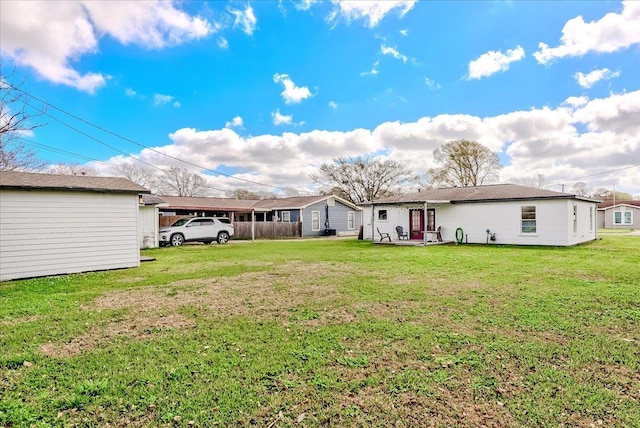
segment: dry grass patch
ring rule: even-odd
[[[220,277],[178,281],[158,287],[147,287],[116,291],[102,295],[93,302],[81,308],[86,311],[125,311],[123,316],[112,318],[90,328],[86,333],[64,344],[46,343],[41,348],[42,353],[49,356],[68,357],[90,350],[102,343],[118,338],[128,338],[136,340],[144,340],[167,331],[194,327],[195,321],[177,312],[186,307],[196,307],[203,315],[216,318],[228,318],[238,316],[248,316],[263,320],[278,320],[285,325],[289,323],[292,314],[289,310],[300,305],[311,305],[333,309],[316,311],[317,316],[322,315],[322,320],[316,318],[305,320],[310,326],[330,322],[342,322],[354,319],[350,311],[335,306],[341,294],[337,291],[335,279],[345,274],[345,267],[327,263],[304,264],[300,262],[291,262],[276,267],[271,272],[251,272],[232,277]]]

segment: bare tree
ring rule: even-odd
[[[590,192],[588,188],[587,187],[585,182],[576,182],[572,187],[572,193],[579,196],[588,196]]]
[[[434,150],[434,161],[441,166],[429,170],[435,185],[464,186],[472,186],[481,185],[486,181],[490,182],[498,179],[500,170],[502,166],[497,155],[478,142],[465,140],[458,140],[449,142]]]
[[[185,196],[193,197],[194,196],[204,196],[207,184],[205,180],[201,175],[188,172],[187,168],[175,167],[170,167],[160,178],[160,188],[162,192],[168,195]]]
[[[159,192],[160,182],[158,175],[158,171],[148,166],[135,163],[123,162],[111,168],[112,172],[117,176],[126,178],[150,190],[154,193]]]
[[[51,165],[48,171],[54,174],[67,175],[98,176],[98,172],[95,168],[75,163],[58,163],[60,164]]]
[[[357,157],[353,158],[335,158],[333,164],[324,164],[320,166],[318,173],[311,176],[313,181],[331,188],[331,194],[340,193],[346,199],[354,203],[358,203],[377,199],[399,193],[403,186],[416,182],[417,177],[401,163],[390,159],[384,160],[373,159],[365,157]]]
[[[289,186],[285,187],[282,193],[283,195],[283,197],[296,197],[301,196],[301,192],[297,189],[292,187],[287,187]]]
[[[515,179],[514,178],[511,182],[514,184],[530,187],[542,189],[547,189],[548,187],[544,174],[537,173],[535,176],[523,177]]]
[[[611,190],[604,187],[597,187],[588,195],[596,199],[607,200],[614,199],[614,196],[617,201],[629,200],[633,200],[633,195],[629,193],[616,191],[615,192]]]
[[[232,192],[231,193],[231,197],[240,200],[259,200],[263,198],[260,194],[250,191],[246,189],[237,189]]]
[[[27,108],[27,97],[18,87],[9,83],[6,76],[0,70],[0,170],[25,170],[35,171],[44,169],[47,163],[40,159],[35,152],[27,148],[21,140],[24,136],[30,135],[34,129],[43,125],[32,120],[38,115],[30,112]]]

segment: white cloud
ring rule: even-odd
[[[361,76],[372,75],[377,75],[379,72],[378,67],[380,62],[378,59],[373,65],[370,71],[362,72],[360,74]]]
[[[622,137],[636,140],[636,144],[640,143],[640,105],[640,90],[638,91],[622,94],[612,94],[608,98],[598,99],[594,99],[583,105],[575,111],[574,116],[576,121],[586,124],[589,130],[595,132],[610,132]],[[637,164],[640,159],[640,153],[635,158]],[[632,152],[628,154],[632,157]]]
[[[274,112],[272,112],[272,121],[274,125],[288,125],[292,124],[293,115],[285,115],[281,114],[279,109],[278,109]]]
[[[292,104],[299,103],[305,99],[312,97],[313,95],[310,91],[307,86],[300,87],[295,85],[295,84],[287,74],[279,74],[275,73],[272,80],[276,83],[283,83],[284,89],[281,94],[286,104]]]
[[[175,108],[179,108],[181,107],[181,103],[178,101],[174,101],[173,106]]]
[[[193,17],[182,11],[175,8],[174,2],[154,1],[142,1],[128,3],[126,8],[108,1],[94,1],[88,0],[81,3],[87,11],[98,33],[110,35],[124,45],[132,43],[151,48],[160,48],[170,45],[180,44],[190,40],[202,38],[212,33],[212,27],[209,22],[199,17]]]
[[[174,100],[174,97],[170,95],[160,94],[156,93],[153,97],[154,101],[153,100],[154,106],[158,106],[166,104]]]
[[[521,60],[525,57],[525,51],[519,44],[516,48],[507,50],[504,54],[500,51],[490,51],[482,55],[477,59],[469,62],[468,80],[477,79],[490,76],[500,71],[505,71],[509,69],[509,64],[513,62]]]
[[[257,20],[254,14],[252,7],[248,4],[244,11],[236,9],[229,8],[227,9],[230,14],[234,16],[234,28],[239,28],[248,35],[252,35],[254,32],[257,24]]]
[[[622,2],[623,9],[621,13],[609,13],[597,21],[585,22],[581,15],[567,21],[562,30],[561,44],[553,49],[543,42],[539,42],[539,50],[533,54],[539,64],[546,64],[558,58],[582,56],[590,52],[610,53],[618,51],[640,43],[640,2],[627,0]]]
[[[459,114],[444,114],[433,117],[425,117],[413,122],[384,122],[372,129],[355,129],[347,131],[316,130],[300,133],[284,132],[280,135],[261,135],[243,138],[230,129],[200,131],[189,128],[180,129],[169,135],[170,143],[154,150],[214,169],[222,165],[247,171],[238,177],[278,186],[295,186],[301,189],[313,189],[309,175],[317,171],[318,166],[337,157],[365,155],[378,156],[382,153],[420,174],[434,166],[432,150],[449,141],[464,138],[478,141],[510,161],[501,174],[501,182],[507,182],[512,179],[534,177],[540,172],[548,183],[565,183],[569,190],[573,183],[567,179],[594,175],[586,180],[589,187],[615,183],[618,190],[640,193],[640,176],[636,167],[609,174],[603,172],[637,165],[640,158],[640,90],[591,100],[585,97],[569,97],[560,106],[535,108],[487,117]],[[145,161],[161,167],[177,162],[150,150],[143,150],[138,156]],[[211,186],[227,189],[246,187],[242,182],[226,177],[208,177]],[[293,125],[293,118],[276,111],[271,116],[276,123]],[[258,186],[253,190],[266,190]],[[560,190],[558,185],[551,190]]]
[[[577,107],[585,105],[589,100],[589,98],[585,96],[580,96],[582,97],[569,97],[562,103],[565,105],[572,107]]]
[[[408,34],[408,30],[406,29],[401,29],[403,30],[399,30],[399,32],[402,36],[406,37]]]
[[[425,77],[424,80],[426,86],[431,90],[437,90],[441,89],[441,85],[438,83],[427,77]]]
[[[406,63],[408,61],[408,57],[400,53],[396,48],[387,46],[383,44],[382,46],[381,44],[381,51],[383,55],[390,55],[397,59],[402,60],[403,63]]]
[[[126,88],[125,91],[126,96],[131,97],[135,97],[137,94],[138,93],[134,90],[130,88]]]
[[[299,0],[301,1],[296,1],[294,2],[294,6],[297,10],[306,11],[310,9],[313,4],[318,2],[321,0]]]
[[[219,48],[224,49],[228,49],[229,45],[227,39],[223,37],[219,37],[217,40],[217,44]]]
[[[337,109],[338,108],[338,104],[334,101],[330,101],[328,104],[329,107],[333,109]]]
[[[621,74],[618,72],[613,72],[606,68],[602,69],[595,70],[589,73],[585,74],[581,72],[577,72],[574,77],[580,86],[584,88],[590,88],[599,81],[603,80],[607,80],[618,77]]]
[[[401,1],[389,0],[371,1],[333,0],[334,9],[326,20],[333,21],[339,16],[344,17],[347,21],[356,20],[364,20],[366,25],[371,28],[375,27],[386,15],[395,9],[398,9],[401,17],[411,10],[415,4],[417,0]]]
[[[42,77],[52,82],[73,87],[92,94],[106,83],[110,76],[96,72],[79,73],[71,63],[82,56],[97,53],[99,38],[108,35],[123,44],[133,43],[149,48],[158,48],[204,37],[213,31],[210,24],[204,19],[193,17],[176,8],[173,2],[155,1],[133,2],[124,7],[118,2],[103,2],[86,0],[77,2],[21,1],[0,1],[0,35],[2,54],[12,58],[18,66],[25,66],[33,69]]]
[[[238,116],[235,116],[232,120],[225,123],[225,128],[242,127],[243,125],[243,121],[242,117]]]

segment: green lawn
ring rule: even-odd
[[[630,233],[634,231],[634,229],[628,228],[621,227],[617,228],[599,229],[598,228],[598,233],[610,234],[615,233],[621,234]]]
[[[351,240],[283,241],[190,246],[144,251],[158,260],[134,269],[0,283],[0,426],[257,426],[261,427],[312,426],[515,426],[640,427],[640,236],[613,236],[573,248],[444,245],[427,247],[392,247]]]

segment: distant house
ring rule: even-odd
[[[256,211],[252,206],[258,201],[254,200],[239,200],[231,198],[191,197],[171,196],[166,196],[161,196],[164,202],[159,205],[159,209],[161,217],[182,217],[186,216],[227,217],[234,221],[251,221],[251,214]],[[160,226],[166,226],[162,220]]]
[[[254,200],[239,200],[228,198],[185,197],[163,196],[164,203],[159,205],[160,221],[161,227],[181,216],[225,216],[231,218],[234,224],[251,222],[253,220],[256,224],[263,223],[289,224],[294,223],[299,224],[299,228],[284,228],[295,232],[295,236],[352,235],[356,235],[362,223],[361,208],[341,198],[330,195]],[[244,228],[236,227],[237,232]],[[263,233],[259,236],[269,236]]]
[[[343,235],[356,235],[362,223],[361,208],[341,198],[331,195],[323,196],[310,196],[259,200],[254,204],[254,208],[267,212],[266,221],[291,222],[302,222],[302,236]]]
[[[141,193],[149,193],[146,189],[124,178],[40,174],[6,171],[0,171],[0,281],[42,276],[132,267],[139,266],[140,260],[138,233],[138,212]]]
[[[500,244],[568,246],[597,239],[596,210],[598,201],[570,194],[509,184],[466,187],[458,187],[428,190],[410,194],[386,198],[363,204],[364,232],[365,239],[379,239],[378,231],[389,234],[393,239],[397,239],[396,226],[402,226],[410,239],[427,241],[438,239],[436,232],[439,228],[443,240],[470,243],[493,243]]]
[[[166,201],[159,196],[150,194],[142,194],[142,201],[139,207],[138,226],[138,236],[141,249],[156,248],[159,246],[159,224],[158,220],[159,210],[158,205],[162,204]]]
[[[620,201],[606,200],[598,204],[597,213],[597,228],[617,228],[640,229],[640,200],[626,200]]]

